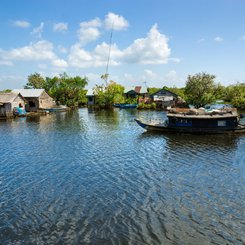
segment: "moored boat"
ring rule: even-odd
[[[145,122],[136,118],[135,120],[140,126],[148,131],[157,131],[169,133],[183,133],[206,134],[234,133],[245,133],[245,126],[239,123],[239,119],[236,108],[230,108],[208,112],[204,109],[190,109],[184,110],[176,108],[177,109],[171,109],[167,114],[167,120],[160,122]]]
[[[117,108],[124,109],[137,108],[138,103],[137,105],[136,103],[134,104],[129,104],[123,103],[125,104],[114,104],[113,106]]]

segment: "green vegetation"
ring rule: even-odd
[[[234,85],[226,86],[228,87],[222,86],[219,82],[218,84],[214,83],[215,76],[210,74],[204,73],[199,73],[192,76],[188,76],[188,77],[184,91],[184,98],[186,102],[195,106],[196,107],[200,107],[210,103],[216,102],[214,101],[218,100],[222,100],[226,103],[229,103],[238,108],[245,109],[245,83],[237,83]]]
[[[238,83],[225,87],[219,83],[217,84],[214,82],[215,76],[204,72],[188,76],[185,88],[169,87],[164,86],[163,88],[172,92],[178,95],[189,104],[199,107],[204,106],[207,104],[213,103],[217,100],[222,100],[226,103],[229,103],[238,108],[245,109],[245,83]],[[42,88],[59,103],[71,106],[80,106],[87,103],[85,86],[88,84],[88,80],[85,76],[84,78],[78,76],[74,77],[69,77],[66,73],[50,78],[49,77],[43,78],[39,73],[35,73],[28,76],[28,81],[24,88],[35,88],[37,89]],[[101,85],[96,85],[93,90],[96,97],[96,103],[99,107],[110,108],[115,103],[137,103],[138,98],[126,98],[123,96],[124,88],[123,86],[113,81],[106,82]],[[138,107],[140,109],[156,108],[156,104],[152,103],[140,103]],[[148,92],[150,96],[162,88],[148,88]],[[107,81],[109,75],[107,74],[101,76],[101,78]],[[4,90],[4,92],[9,92],[12,90]]]
[[[78,76],[74,77],[70,77],[65,73],[59,75],[52,78],[47,77],[44,79],[39,73],[35,73],[28,76],[28,81],[24,88],[46,89],[45,90],[48,94],[55,99],[55,101],[61,104],[69,106],[80,106],[86,104],[87,100],[86,99],[86,90],[84,89],[88,82],[86,77],[82,78]]]
[[[156,103],[152,102],[154,103],[139,103],[137,107],[137,109],[156,109]]]
[[[8,93],[12,91],[11,89],[7,89],[0,91],[0,93]]]
[[[188,76],[185,89],[185,94],[187,103],[194,105],[196,107],[201,107],[211,103],[215,102],[216,99],[214,95],[215,88],[215,84],[214,81],[215,77],[216,76],[205,73],[199,73],[192,76],[190,75]]]
[[[233,105],[238,108],[245,109],[245,83],[236,83],[238,84],[228,86],[225,91],[226,98],[224,95],[225,102],[226,101],[227,101],[231,103]]]
[[[96,85],[94,89],[94,93],[96,96],[96,104],[104,108],[108,108],[112,107],[114,103],[123,103],[124,101],[123,93],[124,91],[124,87],[121,85],[113,81],[111,81],[106,85]]]

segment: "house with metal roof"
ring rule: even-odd
[[[176,103],[178,99],[178,95],[168,90],[164,89],[161,89],[156,92],[150,95],[151,100],[157,104],[157,107],[163,107],[174,106]]]
[[[55,106],[55,101],[54,103],[53,98],[48,95],[44,89],[15,89],[11,91],[15,93],[20,93],[25,99],[27,101],[26,106],[26,111],[33,112],[35,112],[39,110],[52,108],[53,107]]]
[[[11,92],[9,93],[0,93],[0,118],[10,118],[14,116],[14,109],[17,108],[21,107],[21,108],[25,109],[25,99],[19,93],[15,93]]]
[[[136,98],[138,96],[146,97],[144,96],[148,95],[148,92],[146,87],[138,86],[132,86],[130,87],[125,87],[124,92],[124,96],[127,98]]]
[[[94,89],[88,89],[86,94],[87,100],[87,105],[90,106],[95,105],[95,96],[93,90]]]

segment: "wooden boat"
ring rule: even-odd
[[[25,117],[26,115],[27,114],[25,109],[21,107],[14,107],[13,112],[14,116],[21,117]]]
[[[126,104],[114,104],[113,106],[117,108],[124,109],[137,108],[137,105],[139,104],[128,104],[124,103]]]
[[[167,120],[160,122],[152,122],[148,123],[138,119],[134,119],[141,127],[149,131],[157,131],[169,133],[182,133],[205,134],[212,134],[235,133],[245,133],[245,126],[239,123],[239,119],[236,108],[228,108],[230,109],[219,110],[208,112],[204,110],[172,110],[167,113]]]

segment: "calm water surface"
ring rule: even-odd
[[[86,108],[78,111],[53,114],[45,116],[26,118],[0,122],[0,244],[154,244],[245,244],[245,136],[203,136],[181,135],[164,135],[145,133],[134,121],[134,117],[155,118],[164,118],[164,112],[140,112],[136,110],[117,110],[110,112],[89,112]]]

